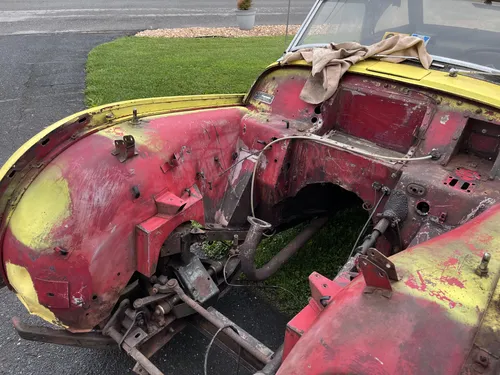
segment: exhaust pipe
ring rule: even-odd
[[[252,217],[248,217],[250,227],[245,240],[239,249],[239,257],[241,264],[241,270],[250,281],[262,281],[270,277],[284,264],[320,229],[325,225],[328,219],[325,217],[315,219],[286,246],[267,263],[262,267],[257,269],[255,263],[255,252],[261,240],[264,231],[271,228],[271,224],[259,219]]]

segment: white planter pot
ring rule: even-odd
[[[248,9],[250,10],[236,10],[237,19],[239,28],[242,30],[250,30],[254,27],[255,23],[255,19],[256,11],[254,10]]]

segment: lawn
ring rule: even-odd
[[[221,93],[241,93],[246,92],[259,73],[267,66],[278,59],[284,50],[284,37],[230,38],[150,38],[126,37],[99,46],[91,51],[87,64],[87,78],[86,101],[88,107],[123,100],[162,96]]]
[[[284,37],[172,39],[126,37],[97,47],[90,53],[87,65],[87,78],[86,101],[91,106],[129,99],[159,96],[222,93],[237,93],[246,92],[261,71],[280,56],[284,47]],[[275,275],[265,282],[267,286],[278,286],[279,288],[256,288],[286,314],[292,315],[307,303],[309,292],[307,278],[313,270],[332,278],[345,261],[358,233],[366,218],[366,212],[359,208],[333,214],[327,225],[317,234]],[[260,265],[268,260],[299,232],[301,225],[262,241],[256,257]]]

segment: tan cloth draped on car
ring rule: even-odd
[[[337,89],[341,78],[352,65],[378,54],[415,57],[419,59],[424,68],[429,69],[432,62],[432,58],[427,51],[423,40],[416,37],[399,34],[388,38],[370,46],[364,46],[358,43],[350,42],[330,45],[326,47],[301,49],[297,51],[285,54],[282,64],[302,59],[312,64],[312,74],[306,83],[301,93],[301,99],[308,103],[318,104],[332,97]],[[380,60],[398,63],[405,60],[401,58],[384,58]]]

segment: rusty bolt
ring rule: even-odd
[[[475,112],[477,114],[481,114],[482,113],[482,109],[481,108],[477,108]]]
[[[154,295],[158,294],[158,289],[156,288],[152,288],[151,293],[152,291],[153,296]]]
[[[175,288],[178,284],[176,279],[172,279],[168,280],[168,281],[166,285],[169,288]]]
[[[486,354],[478,353],[475,358],[475,362],[485,368],[489,366],[489,361],[490,363],[488,356],[484,355]]]
[[[488,272],[488,265],[491,258],[491,254],[487,252],[483,255],[480,265],[479,263],[479,265],[476,270],[476,274],[482,277],[487,276]]]
[[[430,154],[432,158],[432,160],[439,160],[441,157],[441,152],[440,154],[439,150],[434,148],[435,149],[432,149]]]
[[[139,121],[138,116],[138,112],[136,108],[133,108],[133,114],[132,123],[137,124]]]

